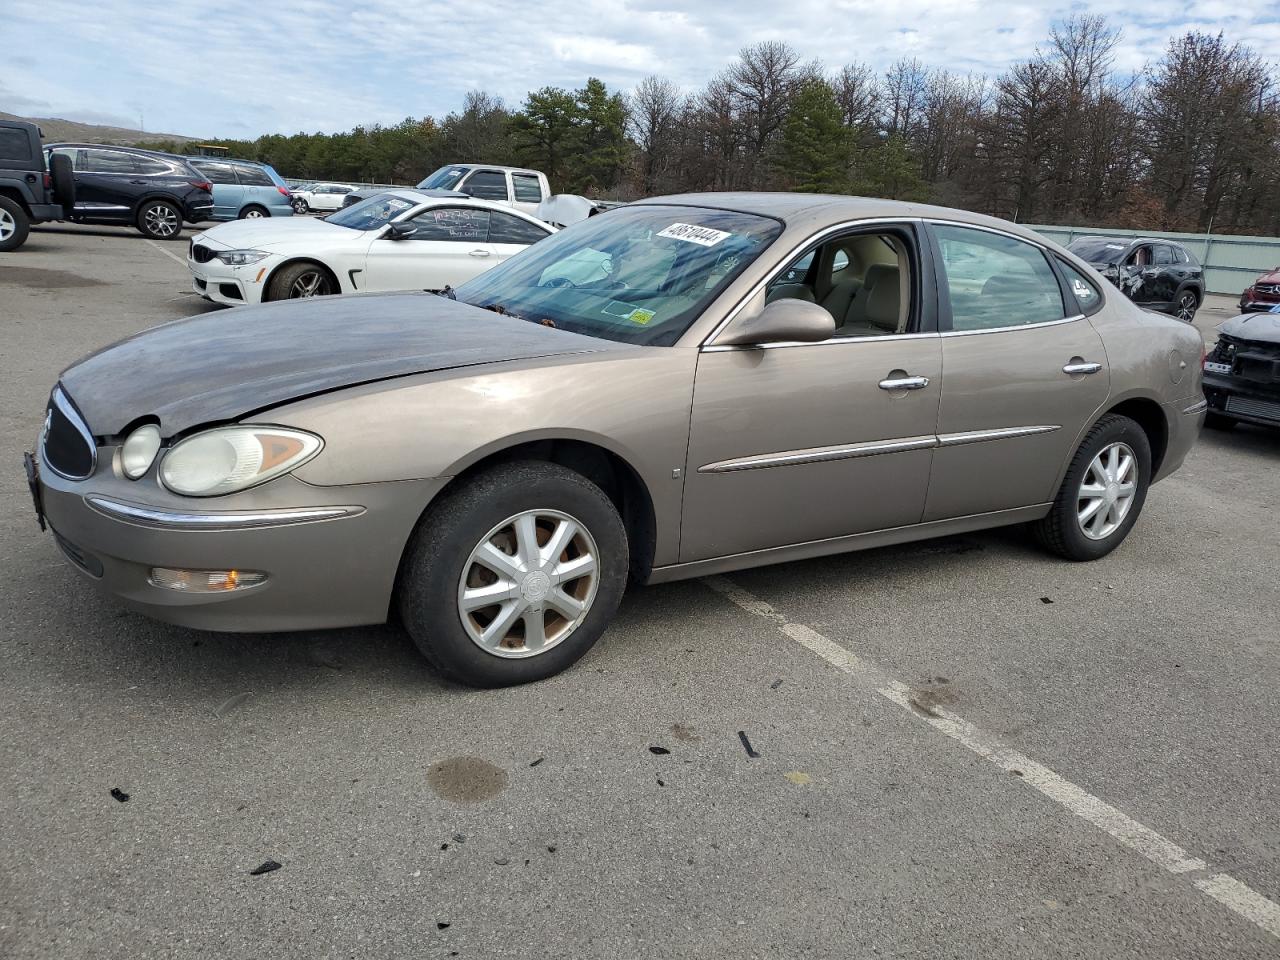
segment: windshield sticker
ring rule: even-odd
[[[653,318],[656,312],[652,310],[638,308],[632,311],[626,319],[638,325],[647,325]]]
[[[672,224],[656,235],[660,237],[680,240],[697,244],[706,247],[712,247],[730,237],[731,233],[710,228],[678,222]]]

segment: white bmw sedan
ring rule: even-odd
[[[437,196],[413,190],[396,190],[374,196],[324,218],[267,218],[226,222],[192,238],[187,256],[195,293],[220,304],[235,305],[344,293],[443,289],[465,282],[555,231],[552,226],[502,204],[455,196]]]

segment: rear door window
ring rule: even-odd
[[[1058,263],[1081,313],[1089,315],[1100,305],[1102,300],[1100,291],[1089,279],[1065,261],[1059,259]]]
[[[951,225],[935,225],[935,231],[942,256],[942,271],[947,281],[951,311],[951,329],[955,331],[973,331],[1034,324],[1062,319],[1065,315],[1062,294],[1057,278],[1043,252],[1036,246],[1002,234]]]
[[[488,242],[493,243],[516,244],[528,245],[534,243],[548,235],[548,231],[534,224],[515,216],[494,211],[490,215]]]
[[[212,184],[237,184],[237,179],[234,170],[229,164],[221,163],[195,163],[193,165],[197,171],[209,179]]]
[[[81,169],[85,172],[108,174],[134,174],[138,173],[137,165],[132,155],[115,151],[95,149],[87,149],[82,152],[84,163]]]
[[[461,189],[462,192],[477,198],[495,200],[506,200],[508,196],[506,176],[502,171],[481,170],[474,173],[466,180]]]
[[[515,199],[521,202],[538,203],[544,198],[539,178],[535,175],[514,173],[512,177]]]
[[[135,157],[134,160],[138,174],[157,176],[173,173],[173,165],[157,158],[143,157]]]

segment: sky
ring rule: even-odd
[[[527,92],[547,85],[577,88],[591,75],[624,92],[648,74],[662,74],[692,92],[731,61],[744,45],[778,39],[833,69],[860,61],[880,71],[902,56],[917,57],[929,67],[992,75],[1033,53],[1055,21],[1073,13],[1107,13],[1123,33],[1115,66],[1129,73],[1160,57],[1169,38],[1195,28],[1249,45],[1280,68],[1280,3],[1275,0],[1176,0],[1127,8],[1098,0],[787,0],[421,0],[244,0],[143,2],[136,0],[0,0],[0,45],[7,51],[0,75],[0,111],[27,116],[55,117],[200,137],[250,138],[265,133],[328,132],[428,115],[440,117],[459,107],[466,90],[483,89],[518,107]]]

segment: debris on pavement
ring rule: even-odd
[[[666,755],[670,753],[669,749],[664,747],[655,745],[648,748],[651,753],[657,755]]]
[[[110,795],[117,801],[122,803],[127,802],[130,798],[130,794],[126,793],[117,787],[113,787],[110,791]]]
[[[738,731],[738,736],[749,758],[758,758],[761,756],[752,746],[745,731]]]
[[[1051,604],[1055,602],[1051,598],[1046,596],[1039,597],[1042,604]]]
[[[258,867],[249,872],[251,876],[257,876],[269,873],[281,869],[282,864],[270,859],[265,861]]]
[[[775,690],[779,688],[783,683],[783,679],[779,678],[774,681],[770,686],[771,689]]]
[[[539,757],[533,761],[528,765],[531,767],[535,767],[544,762],[545,757]]]
[[[802,786],[812,784],[812,777],[806,773],[799,771],[791,771],[784,774],[785,778],[795,785]]]

